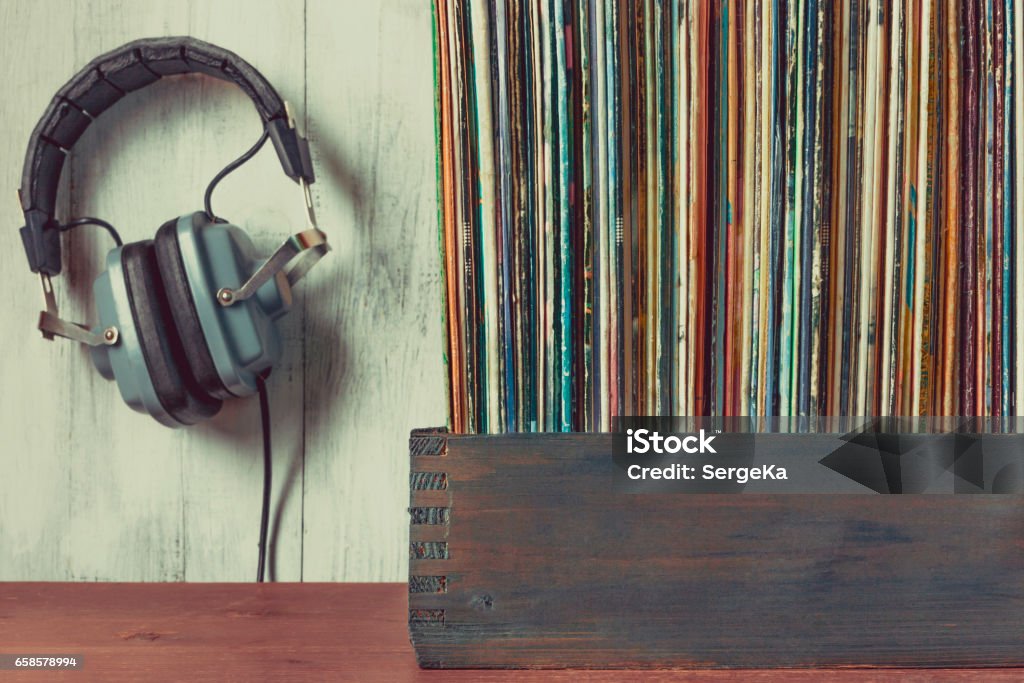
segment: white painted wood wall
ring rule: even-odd
[[[286,356],[270,380],[275,452],[274,579],[290,581],[403,580],[407,563],[408,433],[410,428],[443,424],[445,417],[435,183],[431,3],[427,0],[176,0],[116,1],[7,0],[0,4],[0,156],[3,185],[0,313],[0,580],[247,581],[255,577],[261,473],[258,401],[229,402],[214,421],[188,430],[169,430],[125,407],[116,389],[93,370],[84,350],[69,342],[44,342],[34,328],[41,302],[38,279],[28,271],[16,229],[24,223],[15,197],[28,135],[54,92],[91,58],[130,40],[146,36],[189,34],[235,51],[259,68],[294,106],[309,135],[318,174],[314,195],[321,224],[335,249],[298,288],[295,309],[284,321]],[[64,217],[94,214],[115,223],[127,241],[150,238],[164,220],[201,208],[203,188],[215,172],[251,145],[259,135],[259,119],[243,93],[217,80],[191,76],[165,80],[120,101],[81,140],[65,170]],[[217,213],[248,229],[266,253],[303,221],[299,195],[268,146],[255,161],[226,179],[213,198]],[[93,320],[90,288],[110,240],[95,228],[83,228],[65,241],[65,273],[55,281],[61,310],[74,320]]]

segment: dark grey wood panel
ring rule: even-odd
[[[525,667],[920,666],[1007,666],[1024,664],[1024,509],[1018,496],[751,495],[613,494],[609,435],[450,436],[438,455],[424,455],[414,434],[412,472],[444,472],[445,491],[412,491],[411,508],[445,508],[448,513],[419,517],[411,532],[410,632],[420,663],[429,667]],[[448,559],[418,559],[416,541],[445,542]]]

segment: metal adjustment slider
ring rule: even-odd
[[[92,347],[103,346],[111,346],[117,344],[119,339],[119,333],[116,327],[112,326],[108,327],[98,334],[93,332],[84,325],[62,319],[59,315],[51,280],[49,275],[45,273],[40,273],[40,277],[46,309],[41,312],[37,326],[45,339],[52,340],[57,336],[84,344]]]
[[[302,194],[307,223],[306,229],[291,236],[275,250],[273,254],[255,271],[245,283],[236,289],[224,287],[219,290],[216,296],[218,302],[225,307],[252,297],[262,285],[283,271],[289,285],[294,285],[331,249],[326,236],[318,227],[308,180],[300,174],[297,180]],[[296,130],[296,125],[290,103],[284,102],[289,129]]]

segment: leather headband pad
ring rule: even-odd
[[[254,104],[266,128],[277,130],[286,119],[284,101],[268,81],[250,64],[229,50],[189,37],[165,37],[136,40],[95,58],[55,94],[31,136],[23,169],[20,196],[26,223],[22,231],[22,238],[33,272],[60,273],[59,227],[54,218],[59,181],[67,153],[95,119],[126,94],[142,88],[166,76],[189,73],[203,73],[235,84],[247,94]],[[297,172],[312,183],[312,171],[307,156],[297,162],[292,148],[304,149],[305,141],[288,128],[294,140],[283,147],[275,143],[285,172],[294,179]]]

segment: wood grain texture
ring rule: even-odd
[[[310,135],[318,180],[313,189],[320,221],[336,249],[297,289],[295,308],[283,321],[286,355],[270,380],[275,450],[274,577],[283,580],[397,580],[405,577],[405,438],[410,426],[444,421],[444,402],[434,176],[430,7],[414,0],[320,2],[159,0],[143,3],[106,0],[78,3],[16,0],[0,4],[1,83],[13,96],[0,101],[3,185],[11,192],[0,211],[8,227],[0,238],[0,263],[6,278],[0,297],[7,333],[0,338],[0,429],[5,436],[0,481],[0,579],[245,581],[254,577],[262,469],[257,401],[231,401],[212,422],[186,430],[169,430],[125,407],[115,386],[100,379],[83,350],[68,342],[45,343],[33,328],[40,304],[38,280],[29,273],[16,229],[23,222],[14,194],[29,133],[55,90],[93,56],[141,36],[189,34],[235,51],[259,68],[295,107]],[[82,138],[65,173],[64,216],[90,214],[113,221],[127,241],[150,238],[163,221],[201,207],[203,189],[214,173],[251,145],[259,135],[258,118],[244,94],[211,78],[190,76],[164,80],[115,104]],[[303,221],[300,196],[268,148],[221,184],[214,196],[214,210],[250,231],[259,247],[268,253]],[[110,242],[105,234],[84,227],[65,241],[65,273],[54,281],[62,312],[74,320],[93,320],[90,286]]]
[[[85,378],[81,354],[69,345],[44,345],[33,328],[41,302],[38,279],[29,273],[16,228],[24,224],[15,190],[20,184],[22,163],[29,134],[56,88],[73,73],[76,63],[73,40],[55,41],[47,50],[48,69],[61,76],[41,80],[22,55],[34,26],[48,25],[53,32],[71,36],[74,16],[56,10],[56,3],[21,2],[0,4],[0,25],[9,44],[4,51],[12,57],[0,60],[0,82],[18,96],[0,98],[0,118],[6,122],[0,135],[2,186],[7,193],[0,205],[5,229],[0,232],[0,269],[6,276],[0,292],[0,305],[7,329],[0,339],[0,386],[4,387],[0,423],[4,435],[2,448],[3,475],[0,479],[0,578],[31,578],[37,571],[39,578],[69,578],[67,552],[69,541],[65,533],[71,517],[67,500],[73,482],[68,440],[72,418],[63,379],[75,374]],[[66,208],[67,193],[62,196]]]
[[[444,455],[412,455],[412,472],[445,473],[446,489],[411,491],[410,630],[420,663],[432,667],[585,666],[589,667],[842,666],[1024,666],[1024,544],[1024,507],[1017,496],[920,495],[896,496],[617,494],[612,491],[611,435],[449,436]],[[443,560],[425,553],[420,543],[444,543]]]
[[[306,296],[306,437],[304,578],[333,577],[361,580],[404,576],[406,559],[408,463],[394,459],[395,452],[407,453],[407,437],[411,427],[443,423],[447,414],[442,356],[442,296],[437,225],[433,108],[432,11],[430,2],[392,0],[348,4],[342,15],[332,0],[309,0],[307,14],[309,136],[319,156],[320,202],[326,208],[334,245],[332,272],[314,271],[313,296]]]
[[[1021,670],[932,670],[928,671],[872,670],[815,671],[811,670],[667,671],[428,671],[417,668],[405,625],[406,584],[265,584],[261,586],[213,584],[34,584],[0,584],[0,641],[3,653],[64,653],[84,656],[84,670],[60,672],[2,672],[3,681],[190,681],[194,683],[242,681],[343,681],[400,683],[449,681],[483,683],[588,681],[594,683],[637,681],[644,683],[741,680],[754,682],[831,680],[846,683],[873,681],[1018,681]]]

